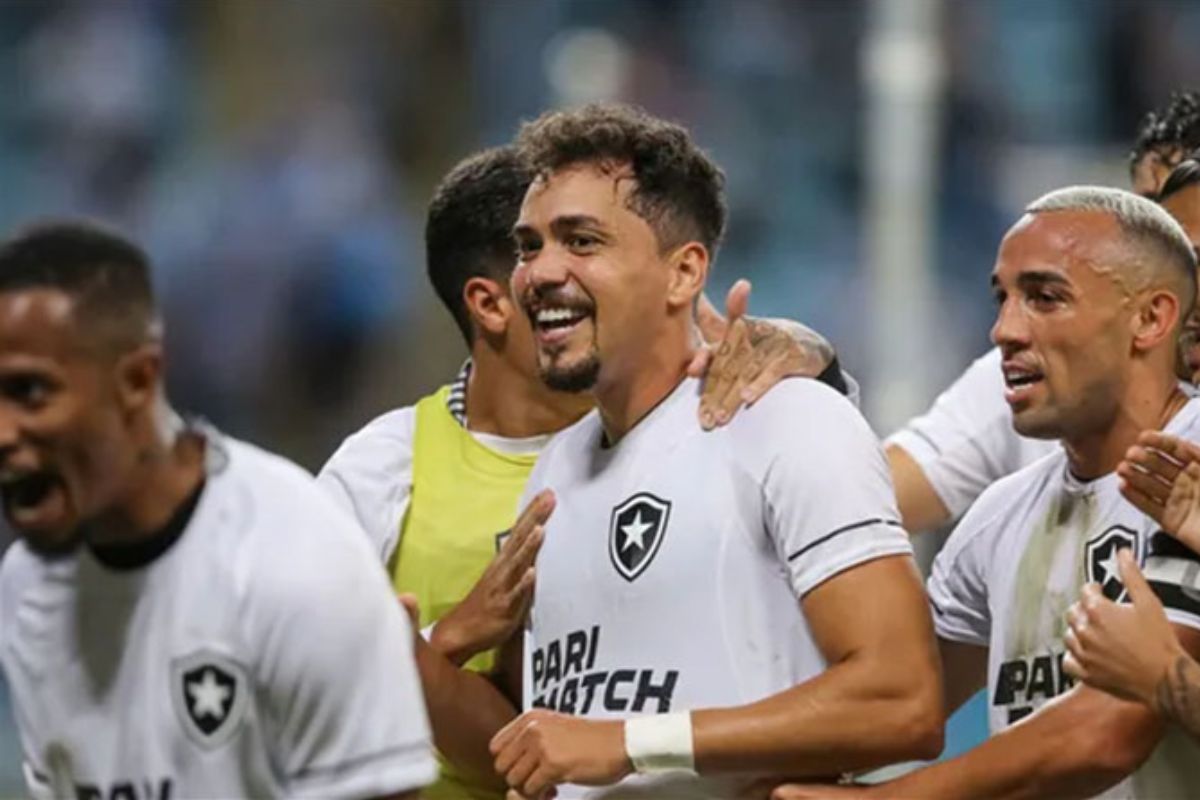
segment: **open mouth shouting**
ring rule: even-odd
[[[1033,367],[1010,361],[1005,361],[1002,367],[1005,385],[1005,399],[1012,407],[1028,401],[1038,385],[1044,381],[1044,376],[1042,372]]]
[[[37,531],[50,529],[62,524],[66,517],[67,507],[65,486],[60,478],[50,470],[11,470],[0,474],[0,495],[6,516],[13,526],[23,531]]]

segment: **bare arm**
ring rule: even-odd
[[[1081,798],[1094,796],[1128,776],[1154,751],[1164,731],[1164,718],[1142,703],[1123,700],[1086,685],[1077,685],[1070,692],[960,757],[915,772],[879,788],[881,796],[916,796],[932,798],[981,797],[1028,798],[1038,797]],[[1200,632],[1178,626],[1175,632],[1188,650],[1200,649]]]
[[[935,757],[941,750],[944,718],[939,686],[939,669],[928,608],[914,565],[907,557],[887,557],[871,561],[837,575],[807,594],[803,600],[804,614],[830,668],[811,680],[758,702],[736,708],[695,711],[692,716],[697,770],[701,772],[757,771],[804,775],[823,775],[910,759]]]
[[[1185,654],[1180,654],[1159,683],[1156,695],[1156,707],[1170,720],[1178,724],[1200,743],[1200,664]]]
[[[928,608],[914,565],[908,557],[887,556],[870,561],[832,577],[807,594],[802,602],[811,631],[830,666],[816,678],[757,702],[733,708],[691,711],[690,720],[696,770],[701,773],[755,772],[826,777],[844,771],[915,758],[930,758],[940,753],[944,720],[937,658]],[[609,784],[620,780],[634,769],[625,750],[624,722],[617,720],[587,720],[535,709],[506,727],[492,743],[497,768],[512,785],[531,797],[558,783]]]
[[[970,797],[1021,798],[1053,797],[1065,799],[1091,797],[1122,780],[1146,759],[1157,744],[1164,730],[1161,718],[1140,704],[1124,701],[1085,686],[1079,686],[1018,724],[990,738],[980,746],[952,760],[924,768],[880,787],[879,795],[891,797],[955,798]]]
[[[417,636],[415,655],[436,747],[444,756],[458,767],[484,778],[493,778],[498,787],[504,785],[495,774],[488,744],[492,737],[517,715],[516,709],[519,705],[520,633],[513,637],[516,644],[507,644],[501,653],[496,674],[491,677],[460,668]],[[512,701],[498,688],[497,683],[507,686],[516,685],[518,694]],[[509,677],[515,666],[516,679]]]
[[[938,528],[949,521],[950,513],[918,464],[903,448],[895,444],[886,446],[886,453],[896,494],[897,501],[905,529],[911,533],[918,533]]]

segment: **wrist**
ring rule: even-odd
[[[626,755],[633,771],[643,774],[682,770],[695,774],[694,744],[690,711],[677,713],[648,715],[627,719],[624,723],[624,738]]]
[[[467,644],[468,639],[461,629],[448,615],[432,625],[428,639],[430,646],[456,665],[461,666],[474,654],[469,651]]]

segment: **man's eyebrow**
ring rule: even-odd
[[[1070,282],[1065,276],[1058,272],[1050,270],[1033,270],[1024,272],[1017,276],[1017,283],[1021,285],[1040,284],[1049,284],[1066,286],[1070,286]]]

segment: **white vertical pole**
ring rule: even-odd
[[[865,133],[865,221],[868,280],[871,292],[870,365],[863,384],[868,413],[877,430],[886,435],[918,411],[928,395],[929,362],[937,351],[932,317],[938,140],[937,135],[943,66],[940,32],[942,0],[871,0],[863,57],[863,77],[866,100]]]

